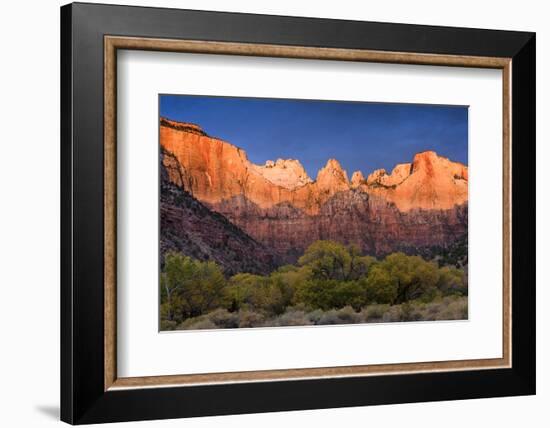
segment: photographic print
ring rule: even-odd
[[[468,319],[468,106],[461,106],[175,95],[159,95],[160,253],[160,331],[179,330],[304,326]]]

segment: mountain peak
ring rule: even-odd
[[[275,161],[269,160],[263,165],[252,164],[252,168],[270,182],[279,186],[292,190],[312,182],[311,178],[310,178],[302,165],[298,160],[292,159],[282,159],[280,158]]]
[[[355,188],[359,186],[364,183],[365,179],[365,178],[362,172],[358,170],[358,171],[353,172],[351,180],[351,185],[354,189]]]
[[[414,157],[411,168],[411,174],[416,173],[422,173],[430,177],[434,177],[451,174],[456,177],[464,180],[468,180],[468,167],[459,162],[454,162],[445,157],[439,155],[434,151],[424,151],[426,152],[417,153]]]
[[[376,184],[374,183],[380,184],[384,177],[387,177],[387,173],[385,169],[381,168],[382,169],[377,169],[372,172],[372,173],[368,175],[367,180],[367,184]]]
[[[395,204],[400,211],[415,209],[449,209],[468,201],[468,167],[438,155],[433,151],[427,151],[416,154],[411,163],[397,164],[390,173],[383,169],[376,170],[365,179],[361,171],[355,171],[350,183],[346,172],[336,158],[328,159],[325,165],[318,171],[315,182],[310,178],[301,163],[295,159],[280,159],[268,161],[261,165],[256,165],[249,160],[245,151],[225,141],[205,135],[205,131],[197,125],[161,118],[160,141],[163,148],[174,155],[185,172],[176,184],[182,187],[204,203],[215,204],[241,196],[263,209],[282,204],[289,204],[310,214],[318,213],[324,204],[336,194],[353,189],[384,199]]]
[[[342,167],[339,162],[335,159],[331,158],[327,162],[325,166],[318,173],[316,181],[317,184],[320,188],[333,190],[336,191],[340,190],[344,188],[349,188],[349,182],[346,171]]]
[[[394,190],[387,196],[403,211],[417,208],[424,209],[449,209],[468,200],[468,167],[458,162],[454,162],[430,150],[415,154],[411,164],[401,164],[396,166],[384,184],[393,186]]]
[[[414,159],[432,159],[440,157],[434,150],[424,150],[426,151],[419,152],[415,154]]]
[[[447,158],[442,157],[438,155],[435,151],[430,150],[418,153],[414,156],[412,164],[411,173],[414,173],[418,171],[422,171],[428,174],[433,176],[438,172],[433,169],[438,169],[438,166],[449,161]]]
[[[385,169],[380,169],[376,170],[368,176],[367,180],[367,184],[372,185],[380,185],[388,187],[393,186],[399,185],[410,175],[411,171],[411,163],[402,163],[395,166],[390,174],[387,173]]]
[[[334,158],[329,158],[324,168],[327,168],[337,170],[342,170],[342,167],[338,160]]]

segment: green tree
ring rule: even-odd
[[[279,269],[271,274],[272,285],[280,291],[280,300],[274,310],[280,313],[295,302],[296,291],[311,277],[311,269],[307,266],[291,269]]]
[[[193,266],[188,258],[184,257],[181,253],[173,252],[168,252],[165,256],[164,263],[164,267],[160,277],[161,294],[162,310],[161,315],[165,315],[170,322],[174,319],[174,307],[179,300],[177,295],[180,290],[186,286],[187,278],[192,276],[191,270]]]
[[[180,322],[186,318],[200,315],[223,304],[224,289],[226,285],[224,276],[219,267],[213,262],[201,262],[176,252],[168,252],[165,256],[165,260],[160,282],[161,288],[161,314],[165,316],[167,320]]]
[[[358,312],[367,302],[364,285],[360,281],[354,280],[356,281],[351,281],[339,282],[335,287],[331,302],[333,308],[342,308],[346,306],[350,306]]]
[[[370,268],[373,264],[377,262],[377,258],[370,256],[363,256],[360,251],[359,247],[355,245],[350,245],[348,249],[351,259],[350,266],[350,270],[347,279],[356,280],[362,277],[366,277]]]
[[[352,255],[352,266],[350,278],[356,280],[367,276],[371,267],[377,263],[377,258],[370,256],[361,256],[353,257]]]
[[[239,273],[230,278],[226,291],[226,295],[230,304],[230,310],[235,311],[244,308],[249,305],[254,305],[258,301],[254,294],[256,289],[262,287],[262,283],[265,282],[265,277],[260,276],[247,273]]]
[[[296,293],[295,298],[296,302],[312,309],[318,309],[327,310],[333,307],[333,301],[334,291],[338,284],[338,281],[333,279],[320,279],[312,278],[303,283]]]
[[[467,294],[467,285],[465,282],[465,276],[464,272],[460,269],[448,266],[446,266],[439,269],[439,279],[437,285],[438,289],[445,295],[463,295]]]
[[[396,300],[398,293],[398,284],[396,279],[392,277],[390,273],[383,264],[376,264],[370,269],[367,277],[360,280],[360,282],[365,290],[366,300],[369,304],[375,303],[382,304],[392,303]]]
[[[315,242],[308,247],[304,254],[298,261],[299,266],[307,266],[311,268],[312,278],[324,280],[334,280],[347,281],[357,279],[367,274],[369,268],[376,260],[374,257],[361,255],[358,247],[354,245],[347,247],[342,244],[331,241],[320,240]]]
[[[267,276],[241,273],[226,280],[219,266],[212,262],[202,262],[175,252],[168,252],[165,256],[160,279],[161,310],[161,324],[163,329],[179,328],[182,322],[208,314],[218,309],[232,319],[240,319],[242,313],[249,313],[262,320],[284,314],[292,305],[295,310],[318,309],[322,311],[334,310],[350,306],[356,311],[374,303],[395,305],[411,302],[411,309],[415,304],[413,300],[428,302],[441,295],[467,295],[467,275],[464,270],[449,266],[439,268],[435,263],[429,262],[418,256],[409,256],[403,253],[390,254],[380,261],[371,256],[362,256],[357,246],[347,246],[331,241],[317,241],[308,248],[298,262],[298,266],[290,265],[282,266]],[[230,312],[243,311],[238,314],[229,314],[226,309]]]
[[[439,279],[439,274],[437,266],[433,263],[427,262],[418,256],[408,256],[403,253],[394,253],[387,256],[380,265],[387,270],[391,278],[397,282],[397,295],[392,303],[402,303],[419,297],[423,294],[430,291],[435,287]]]
[[[286,308],[290,303],[294,293],[294,289],[292,283],[288,281],[291,272],[285,273],[276,273],[269,277],[245,273],[236,275],[231,278],[226,292],[229,302],[229,309],[233,311],[243,309],[250,309],[264,311],[273,314],[278,314],[283,313]]]
[[[331,241],[318,240],[309,246],[302,257],[298,261],[299,265],[304,266],[310,266],[313,278],[324,280],[343,280],[347,278],[350,272],[351,266],[351,256],[348,250],[344,245]]]
[[[309,308],[326,310],[351,306],[358,311],[366,302],[365,290],[358,281],[341,281],[333,279],[317,279],[313,278],[306,281],[296,292],[295,301],[304,305]]]

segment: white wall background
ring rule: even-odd
[[[0,28],[2,44],[2,65],[0,69],[0,267],[0,422],[5,427],[40,427],[58,425],[59,389],[59,52],[59,6],[64,3],[57,0],[4,2],[0,14]],[[510,1],[506,0],[493,1],[466,0],[448,4],[435,0],[389,0],[385,2],[359,2],[355,0],[323,1],[268,0],[263,2],[239,0],[150,0],[123,2],[128,4],[302,16],[537,31],[537,123],[537,199],[538,255],[537,289],[538,396],[310,411],[149,422],[142,422],[139,426],[233,427],[274,427],[285,426],[308,427],[358,426],[461,427],[489,425],[501,427],[546,426],[550,419],[545,407],[550,403],[550,312],[544,304],[550,297],[547,285],[550,279],[546,266],[550,251],[542,246],[550,239],[548,220],[550,204],[545,167],[550,161],[548,116],[549,76],[550,31],[545,3],[537,0]]]

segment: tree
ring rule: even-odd
[[[295,297],[295,301],[302,304],[311,309],[320,309],[325,310],[341,308],[347,306],[351,306],[358,311],[366,302],[364,288],[356,281],[342,281],[331,279],[317,279],[313,278],[306,281],[296,292]]]
[[[222,272],[218,265],[212,261],[204,262],[196,261],[196,275],[191,282],[191,286],[184,295],[189,306],[190,313],[194,316],[202,314],[210,310],[218,307],[224,304],[223,299],[226,282]]]
[[[271,277],[267,277],[245,273],[236,275],[231,278],[226,292],[230,303],[228,308],[233,311],[244,309],[251,309],[258,310],[274,314],[279,314],[283,313],[292,300],[294,293],[294,289],[293,284],[288,280],[295,272],[288,272],[286,273],[274,273]]]
[[[387,256],[383,261],[381,265],[397,283],[397,295],[392,303],[402,303],[419,297],[424,293],[428,292],[435,287],[439,278],[439,274],[437,266],[433,263],[424,261],[420,256],[408,256],[403,253],[394,253]]]
[[[164,268],[160,276],[161,294],[161,302],[164,302],[166,316],[168,320],[173,321],[174,313],[175,300],[180,300],[175,296],[186,284],[186,279],[193,276],[192,270],[193,266],[190,262],[190,258],[184,257],[181,253],[173,252],[169,252],[165,255],[164,264]]]
[[[398,293],[398,284],[396,279],[391,276],[391,275],[384,265],[380,264],[376,264],[370,269],[367,278],[360,279],[360,283],[365,290],[366,300],[370,304],[374,303],[383,304],[392,303],[396,300]]]
[[[219,267],[213,262],[201,262],[176,252],[168,252],[165,256],[164,268],[161,274],[161,302],[163,306],[163,311],[167,319],[180,322],[189,317],[197,316],[222,304],[223,292],[225,285],[225,279]]]
[[[437,285],[438,289],[445,295],[453,295],[451,294],[463,295],[467,294],[467,282],[465,285],[465,280],[466,276],[462,270],[450,266],[446,266],[439,269],[439,279]]]
[[[344,245],[331,241],[327,241],[319,240],[310,245],[298,262],[300,266],[309,266],[312,271],[312,276],[317,279],[328,280],[341,280],[346,279],[350,272],[351,264],[351,255]]]
[[[439,295],[467,294],[467,276],[462,269],[451,267],[438,268],[436,264],[425,260],[418,256],[409,256],[403,253],[390,254],[380,261],[371,256],[362,256],[358,248],[354,246],[347,246],[331,241],[317,241],[308,248],[298,262],[298,266],[290,265],[282,266],[267,276],[240,273],[226,280],[219,266],[210,261],[202,262],[175,252],[168,252],[165,256],[160,279],[161,295],[161,321],[166,328],[176,328],[187,319],[201,316],[221,308],[223,313],[240,311],[254,313],[263,318],[281,315],[291,306],[326,311],[350,306],[356,311],[370,304],[400,304],[415,300],[430,301]],[[230,314],[239,318],[241,314]]]
[[[259,308],[265,305],[267,298],[266,293],[262,292],[268,286],[269,278],[257,275],[246,273],[239,273],[230,278],[226,294],[230,303],[230,309],[233,311],[249,307]]]
[[[333,303],[334,291],[339,281],[332,279],[320,279],[312,278],[303,283],[296,293],[295,298],[296,302],[302,304],[311,309],[320,309],[325,310],[333,308]]]
[[[320,240],[315,242],[309,246],[297,263],[301,266],[310,266],[312,273],[312,277],[317,279],[354,280],[366,275],[370,266],[377,260],[373,257],[369,256],[361,256],[359,248],[354,245],[347,247],[337,242]]]
[[[295,301],[295,294],[297,289],[311,277],[311,270],[306,265],[305,267],[290,269],[279,269],[271,274],[272,286],[278,289],[281,298],[273,308],[277,313],[281,313]]]
[[[334,292],[331,303],[333,308],[342,308],[346,306],[350,306],[358,312],[367,303],[365,290],[363,284],[358,281],[346,281],[344,282],[339,282],[334,289]]]
[[[367,276],[371,267],[377,262],[377,258],[370,256],[352,256],[352,266],[350,275],[350,279],[356,280]]]

